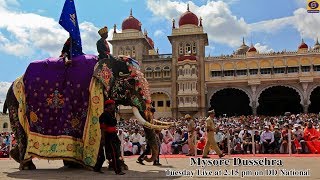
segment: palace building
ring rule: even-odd
[[[217,115],[227,114],[227,116],[256,114],[267,115],[280,115],[286,112],[299,113],[308,112],[319,113],[320,109],[320,45],[317,39],[314,46],[309,46],[302,40],[301,44],[297,46],[297,51],[287,51],[267,53],[259,53],[253,45],[248,46],[243,39],[243,44],[234,52],[229,55],[224,55],[217,57],[205,57],[205,48],[208,44],[208,37],[202,26],[202,19],[190,11],[188,7],[186,12],[181,15],[178,22],[172,21],[172,33],[167,37],[172,46],[172,54],[159,54],[147,32],[141,30],[142,23],[133,16],[131,11],[129,17],[122,22],[122,32],[116,32],[116,26],[114,26],[113,39],[109,41],[113,47],[113,56],[128,55],[138,60],[149,83],[153,102],[156,109],[155,117],[172,117],[176,118],[188,113],[196,117],[205,116],[208,109],[215,109]]]

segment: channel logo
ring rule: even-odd
[[[310,13],[319,13],[320,9],[320,0],[307,0],[307,12]]]

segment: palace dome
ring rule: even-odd
[[[247,52],[257,52],[256,48],[252,45],[251,45]]]
[[[308,49],[308,45],[305,43],[303,39],[302,40],[302,41],[298,48],[299,49]]]
[[[235,54],[237,55],[246,54],[247,51],[248,53],[249,48],[250,47],[246,45],[244,41],[244,37],[243,39],[243,42],[241,46],[236,50]]]
[[[147,39],[149,44],[150,44],[153,49],[154,47],[154,43],[152,39],[150,37],[146,36]]]
[[[179,27],[184,25],[189,24],[198,26],[199,22],[198,17],[193,13],[189,10],[189,6],[188,4],[187,12],[183,13],[180,17],[179,22]]]
[[[313,48],[313,50],[320,50],[320,44],[318,40],[319,39],[317,39],[315,44]]]
[[[141,31],[141,22],[139,20],[132,16],[132,9],[130,12],[130,16],[123,21],[122,24],[122,30],[132,29],[135,30]]]

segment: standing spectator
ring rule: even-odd
[[[195,130],[195,124],[192,118],[189,114],[186,114],[185,116],[185,120],[189,121],[188,122],[188,141],[189,151],[187,155],[188,156],[194,156],[195,154],[195,132],[194,134]]]
[[[269,153],[273,152],[274,138],[274,137],[273,133],[269,131],[269,126],[265,126],[265,130],[261,135],[261,140],[263,144],[264,152],[265,154],[269,154]]]

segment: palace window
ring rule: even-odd
[[[179,45],[179,55],[183,55],[183,46],[181,42]]]
[[[271,74],[271,68],[263,68],[265,69],[260,69],[260,74]]]
[[[132,57],[135,57],[135,47],[133,45],[132,50]]]
[[[191,45],[190,44],[186,44],[185,49],[185,54],[191,54]]]
[[[159,107],[163,107],[164,103],[163,105],[163,101],[157,101],[158,108]]]
[[[168,78],[166,77],[170,77],[170,67],[166,66],[163,68],[163,71],[164,75],[163,73],[164,77]]]
[[[124,55],[124,51],[122,47],[121,47],[119,51],[119,55]]]
[[[222,73],[221,71],[211,71],[211,76],[214,77],[221,77]]]
[[[281,74],[285,73],[285,68],[274,68],[274,74]]]
[[[258,73],[258,69],[249,69],[249,74],[252,75],[257,75]]]
[[[197,52],[196,43],[193,43],[192,48],[192,54],[196,54]]]
[[[301,72],[310,72],[311,67],[309,66],[301,66]]]
[[[226,70],[228,71],[224,71],[224,76],[234,76],[235,75],[234,70]]]
[[[166,107],[170,107],[171,104],[169,100],[167,100],[166,103]]]
[[[314,65],[314,66],[313,70],[316,71],[320,71],[320,65]]]
[[[247,70],[237,70],[236,72],[237,76],[246,76],[247,74]]]
[[[131,56],[131,50],[127,45],[125,52],[124,56],[125,55],[128,56]]]
[[[288,67],[287,69],[287,73],[295,73],[299,72],[299,67]]]
[[[6,128],[8,128],[8,123],[6,121],[3,125],[4,130]]]
[[[145,70],[146,79],[147,78],[152,78],[152,68],[151,67],[147,67]]]
[[[161,78],[161,68],[160,67],[156,67],[154,70],[154,74],[155,72],[154,77],[157,78]]]

